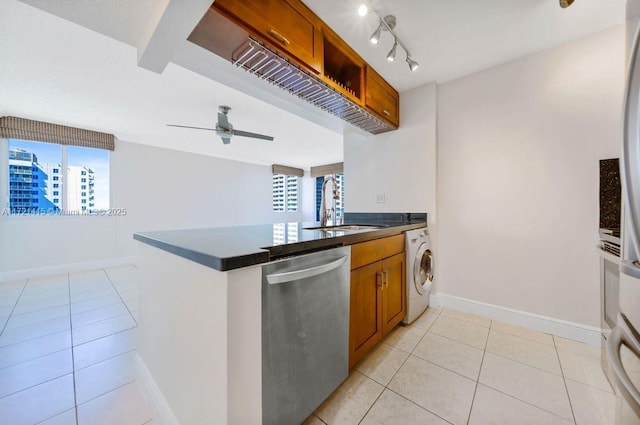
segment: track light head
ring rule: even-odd
[[[364,3],[360,5],[358,9],[358,15],[362,17],[366,16],[368,12],[368,8],[366,4]]]
[[[398,43],[397,44],[397,39],[394,39],[394,43],[392,48],[389,52],[387,56],[387,60],[392,63],[395,59],[397,47]]]
[[[419,64],[408,55],[407,56],[406,61],[411,71],[415,71],[418,68]]]
[[[383,28],[383,24],[381,22],[375,32],[371,35],[370,40],[371,43],[375,45],[377,45],[379,41],[381,34],[381,32]]]
[[[575,1],[573,0],[560,0],[559,3],[561,8],[566,8],[570,6]]]

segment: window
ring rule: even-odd
[[[299,184],[298,177],[289,175],[279,174],[273,174],[272,187],[273,185],[273,211],[278,212],[298,212],[299,192]]]
[[[79,212],[96,213],[109,208],[109,155],[108,150],[41,142],[8,139],[9,161],[9,212],[14,214],[42,212],[58,214],[63,210],[67,213],[73,215]],[[28,187],[29,191],[23,191]]]
[[[322,191],[322,187],[326,176],[326,178],[333,176],[335,179],[338,187],[339,199],[335,200],[335,205],[336,217],[339,221],[344,215],[344,173],[337,173],[332,175],[322,176],[316,178],[316,220],[320,221],[320,211]],[[328,186],[325,200],[326,206],[328,208],[334,207],[332,198],[330,193],[332,189]],[[326,185],[331,185],[331,182]]]
[[[87,203],[89,211],[94,212],[103,211],[109,209],[109,195],[110,191],[109,180],[109,151],[102,149],[88,148],[73,146],[69,146],[67,151],[68,163],[68,177],[70,188],[76,182],[74,194],[75,197],[69,196],[69,207],[71,210],[75,206]],[[81,198],[88,195],[89,199],[82,203],[78,203]],[[77,186],[77,179],[79,179],[81,184]]]

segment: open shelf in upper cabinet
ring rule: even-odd
[[[325,28],[323,31],[323,74],[324,80],[338,90],[358,103],[363,104],[364,84],[364,75],[365,63],[349,46],[331,32]]]

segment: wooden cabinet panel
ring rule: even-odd
[[[406,310],[405,252],[393,256],[382,260],[383,292],[383,335],[387,333],[400,323],[404,317]]]
[[[398,128],[399,125],[399,93],[383,79],[379,74],[374,71],[371,67],[367,66],[366,71],[365,98],[365,105],[378,116],[389,122]]]
[[[309,67],[318,73],[322,72],[322,44],[319,18],[312,12],[299,0],[216,0],[212,6],[252,32],[257,33],[261,39],[269,42],[272,46],[289,53],[294,57],[298,59],[301,64]]]
[[[382,287],[381,262],[374,263],[351,271],[350,308],[350,344],[349,367],[354,365],[376,344],[381,340],[383,334],[382,313]]]
[[[404,251],[405,247],[405,235],[403,234],[393,236],[369,241],[352,245],[351,256],[351,270],[391,256]]]
[[[389,332],[403,319],[406,311],[405,255],[404,250],[405,234],[393,236],[351,245],[351,251],[352,263],[350,301],[350,342],[349,367],[351,368]]]

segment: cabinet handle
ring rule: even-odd
[[[376,285],[382,289],[384,289],[384,282],[383,273],[385,272],[378,272],[376,276]]]
[[[382,271],[382,275],[383,287],[388,287],[388,273],[385,269],[385,271]]]
[[[392,115],[386,110],[383,110],[383,113],[388,116]]]
[[[270,34],[279,41],[284,44],[287,45],[291,44],[291,42],[283,35],[274,29],[272,27],[269,31]]]

